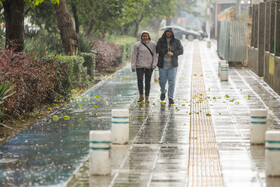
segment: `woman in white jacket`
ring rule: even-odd
[[[144,30],[141,34],[141,41],[136,42],[134,46],[132,54],[131,65],[132,71],[137,73],[138,88],[139,92],[139,97],[138,102],[144,101],[143,82],[145,76],[145,102],[149,102],[150,84],[153,71],[157,64],[158,60],[156,52],[156,46],[155,42],[152,41],[150,37],[149,32],[145,31]]]

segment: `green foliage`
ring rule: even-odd
[[[56,58],[56,62],[59,67],[61,75],[56,85],[58,86],[58,90],[66,88],[66,93],[72,89],[73,88],[81,88],[89,85],[90,77],[87,73],[87,68],[82,65],[85,61],[84,57],[78,56],[57,56]]]
[[[131,57],[133,47],[136,41],[136,38],[129,36],[118,36],[117,38],[111,41],[112,42],[120,46],[121,50],[121,62],[119,63],[123,63],[130,59]]]
[[[48,0],[43,2],[34,8],[29,11],[30,16],[31,14],[31,20],[30,18],[31,23],[36,25],[43,29],[48,33],[51,35],[59,35],[59,30],[57,25],[56,14],[56,12],[53,3],[50,3],[52,2]]]
[[[79,41],[80,47],[80,51],[86,53],[90,53],[92,51],[93,47],[92,43],[93,39],[94,38],[90,36],[86,36],[82,34],[79,34]]]
[[[3,106],[4,100],[13,94],[15,93],[10,93],[11,89],[12,91],[14,87],[15,86],[10,83],[6,82],[5,82],[1,80],[0,81],[0,120],[4,113],[3,108]]]
[[[37,6],[45,1],[46,0],[23,0],[25,1],[25,5],[27,8],[31,8],[29,7],[34,8],[36,6]],[[50,2],[53,4],[59,3],[59,0],[51,0]]]
[[[94,78],[95,70],[95,69],[96,53],[81,53],[81,56],[84,58],[85,62],[84,61],[83,66],[87,68],[87,74],[93,78]]]
[[[38,34],[33,37],[25,36],[25,52],[29,53],[29,52],[33,51],[32,52],[37,54],[48,51],[48,54],[63,54],[63,49],[62,40],[60,39],[60,35],[53,34],[49,34],[46,32],[40,31]]]
[[[26,37],[30,38],[38,36],[40,31],[39,30],[31,29],[25,29],[24,32],[24,37]]]
[[[171,14],[175,14],[177,0],[141,0],[137,1],[133,0],[104,0],[100,1],[82,0],[68,0],[67,3],[70,7],[67,9],[71,10],[73,6],[77,9],[78,16],[80,25],[83,30],[84,34],[89,34],[88,31],[91,31],[90,26],[93,22],[93,28],[92,32],[97,36],[102,37],[107,33],[126,34],[133,35],[135,28],[135,22],[138,22],[156,19],[159,23],[163,17]],[[48,33],[53,34],[58,34],[58,31],[55,10],[53,4],[49,1],[44,1],[35,8],[31,10],[32,18],[32,22],[47,30]]]
[[[5,42],[5,32],[4,31],[0,29],[0,44],[4,44]]]
[[[85,62],[84,57],[78,56],[66,56],[58,55],[56,56],[48,55],[44,57],[44,60],[51,62],[52,60],[55,65],[55,70],[56,76],[54,86],[54,95],[52,96],[53,100],[56,100],[60,102],[64,102],[64,101],[68,100],[71,95],[71,90],[74,89],[85,87],[89,85],[91,81],[91,77],[87,74],[87,67],[83,67],[83,63]]]
[[[79,1],[75,3],[79,11],[79,17],[81,21],[81,25],[82,24],[86,26],[90,25],[93,20],[94,20],[95,24],[94,25],[94,32],[97,33],[105,34],[107,32],[111,33],[116,31],[114,30],[119,27],[119,19],[123,17],[123,12],[126,6],[126,2],[129,0],[109,0],[95,1],[93,2],[89,0],[83,0],[83,4]]]

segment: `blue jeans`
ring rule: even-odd
[[[166,91],[165,87],[168,80],[168,98],[172,98],[173,100],[175,88],[175,84],[177,71],[177,67],[172,67],[164,66],[163,68],[159,68],[159,81],[160,89],[161,93],[165,93]]]

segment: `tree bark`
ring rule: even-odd
[[[139,20],[134,20],[135,24],[134,38],[135,36],[137,38],[138,33],[140,24],[144,16],[142,15],[144,14],[142,14]]]
[[[75,24],[75,30],[77,34],[79,34],[79,30],[80,24],[77,12],[77,8],[76,7],[73,2],[72,4],[72,10],[74,18]]]
[[[55,5],[56,13],[57,17],[58,25],[60,32],[61,37],[63,46],[64,48],[64,52],[67,56],[68,55],[80,54],[79,41],[77,35],[74,30],[72,19],[68,12],[66,5],[66,0],[61,0],[58,2],[60,3]]]
[[[34,15],[31,11],[31,16],[32,18],[40,28],[41,29],[43,30],[43,28],[42,24],[38,18],[34,16]]]
[[[87,36],[90,36],[88,35],[92,32],[95,22],[96,22],[94,18],[93,17],[90,23],[90,25],[86,33]]]
[[[152,20],[152,22],[153,28],[152,28],[155,33],[157,33],[160,28],[160,24],[162,20],[162,18],[156,18]]]
[[[24,48],[24,8],[25,4],[24,0],[6,0],[1,2],[3,2],[4,11],[4,15],[6,31],[6,36],[5,47],[9,49],[15,49],[15,52],[23,52]]]

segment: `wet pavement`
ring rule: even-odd
[[[159,87],[157,82],[152,83],[150,99],[150,104],[140,104],[136,102],[138,91],[137,91],[135,74],[131,72],[129,65],[101,82],[83,95],[74,99],[71,103],[33,126],[28,130],[15,137],[0,147],[0,186],[161,186],[280,186],[280,178],[265,177],[265,149],[263,145],[254,146],[250,145],[250,109],[263,108],[269,109],[268,122],[268,129],[280,129],[280,98],[263,80],[247,69],[230,67],[228,81],[220,81],[217,71],[218,63],[215,41],[212,42],[212,48],[207,48],[206,41],[195,41],[193,42],[183,42],[185,53],[179,58],[180,64],[178,70],[175,97],[175,104],[171,106],[159,100]],[[111,126],[111,110],[116,108],[129,108],[130,114],[130,138],[128,145],[112,145],[111,153],[112,165],[112,171],[110,176],[88,176],[88,161],[89,145],[88,138],[90,130],[108,130]],[[195,67],[199,65],[198,60],[201,64],[200,70],[194,71]]]

